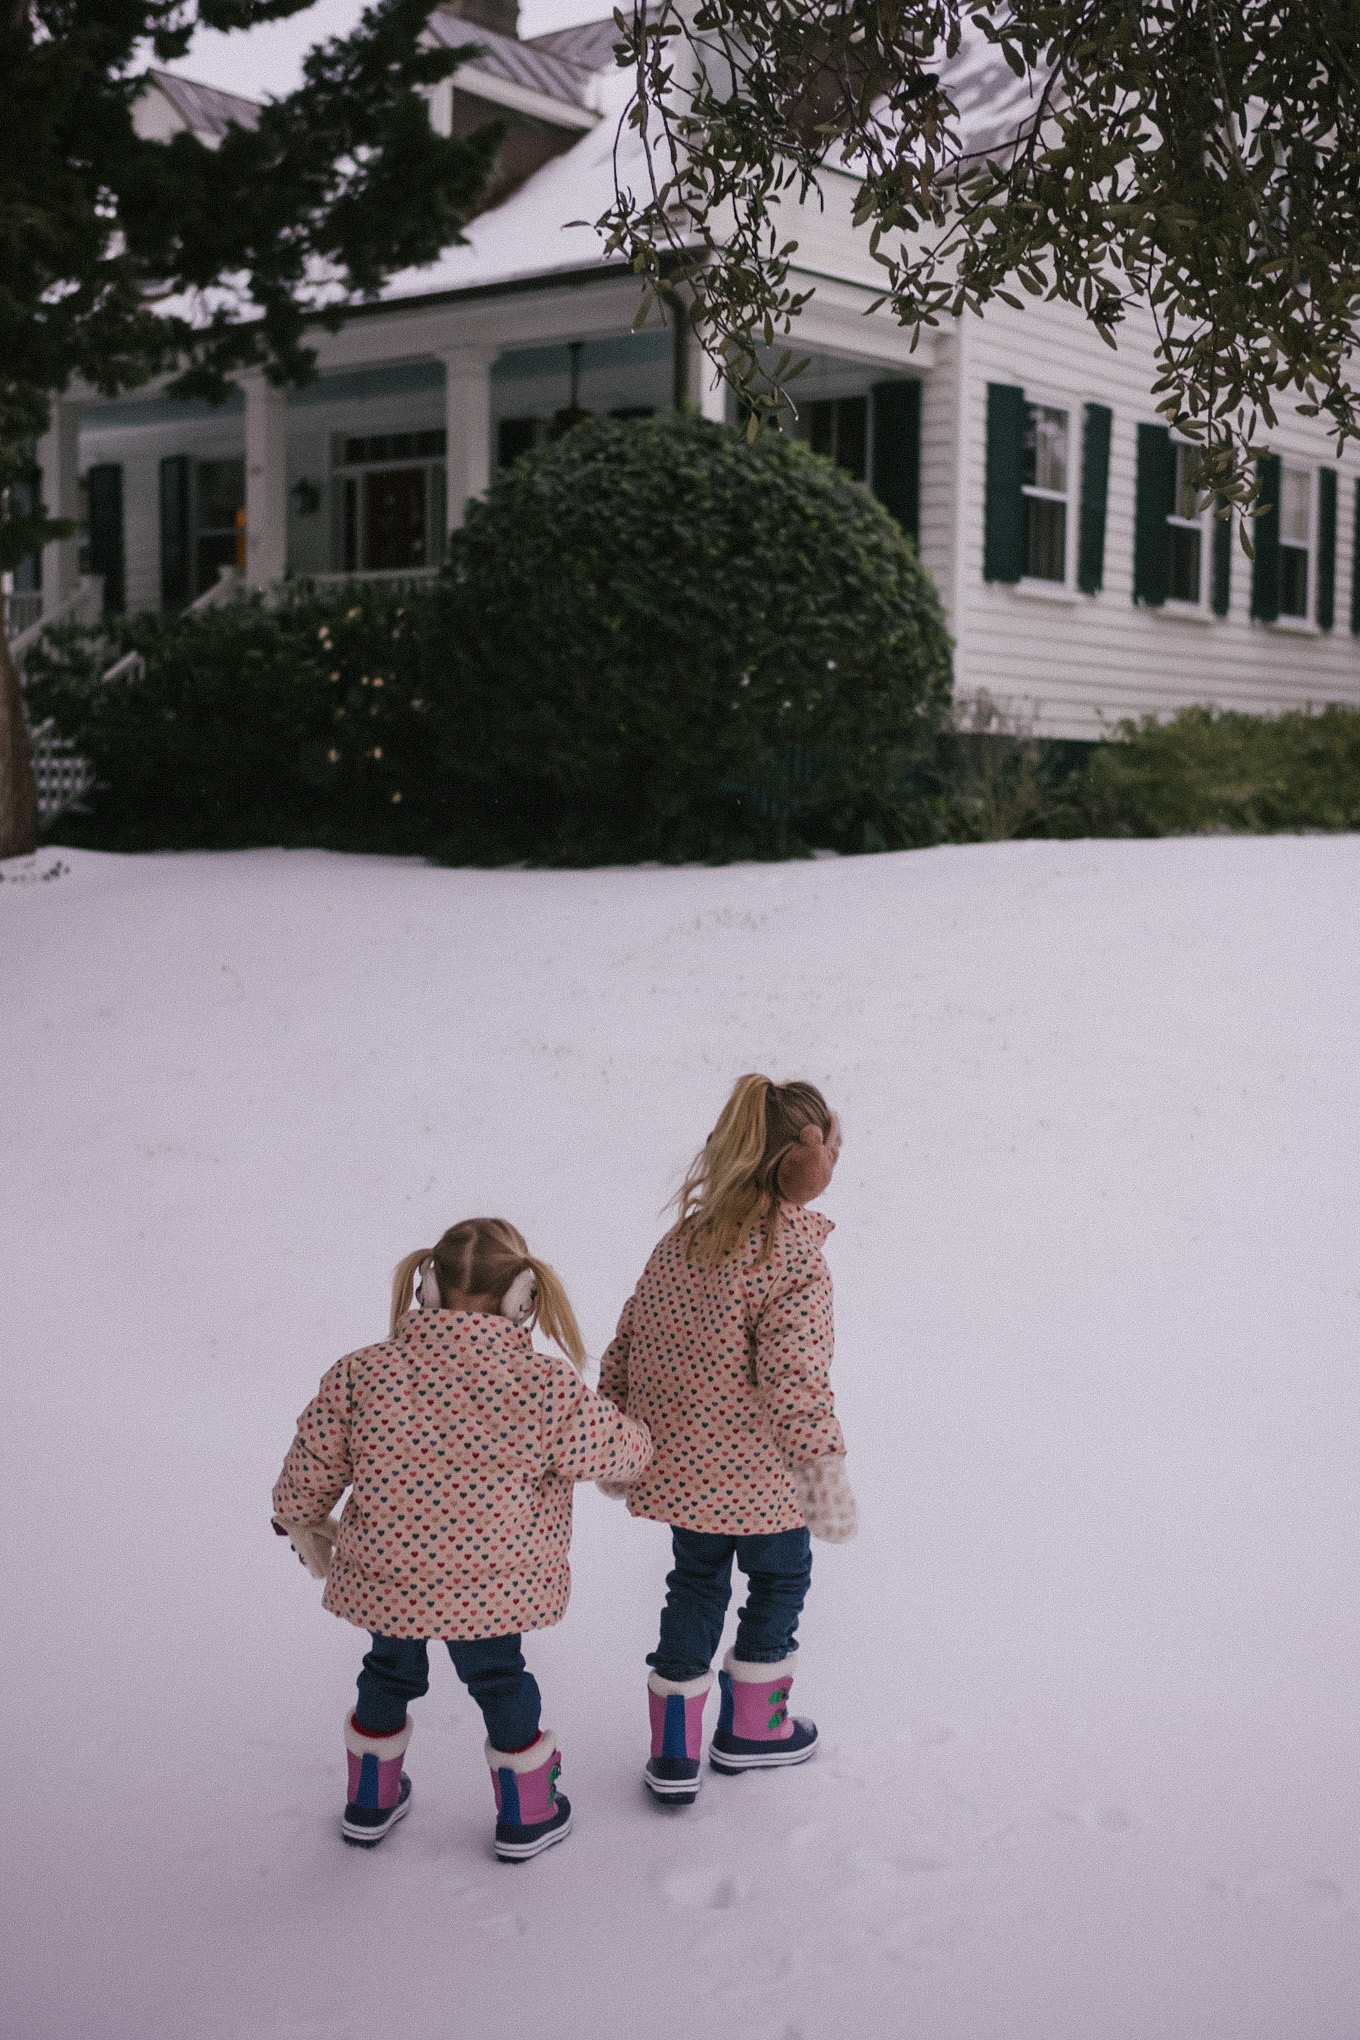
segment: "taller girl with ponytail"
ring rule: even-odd
[[[565,1837],[571,1806],[555,1789],[561,1761],[554,1734],[540,1729],[540,1694],[521,1651],[521,1634],[559,1621],[568,1601],[573,1482],[636,1479],[651,1455],[646,1427],[588,1389],[579,1371],[585,1355],[577,1321],[561,1281],[508,1221],[468,1219],[402,1259],[394,1273],[390,1337],[337,1361],[302,1416],[273,1495],[275,1525],[326,1584],[323,1606],[372,1634],[345,1727],[349,1780],[341,1833],[350,1844],[373,1848],[407,1812],[411,1788],[401,1763],[412,1734],[406,1706],[428,1690],[428,1639],[444,1639],[457,1672],[483,1710],[497,1814],[494,1847],[500,1857],[523,1860]],[[564,1359],[534,1349],[535,1327],[557,1344]],[[351,1494],[337,1525],[329,1512],[347,1486]]]
[[[648,1681],[653,1749],[643,1775],[655,1799],[671,1805],[692,1803],[699,1789],[702,1719],[736,1563],[749,1579],[747,1600],[719,1677],[722,1699],[709,1762],[726,1772],[797,1764],[814,1754],[817,1728],[787,1715],[797,1624],[811,1576],[810,1533],[832,1542],[854,1535],[857,1518],[828,1376],[833,1344],[831,1279],[821,1249],[832,1222],[805,1207],[829,1186],[840,1149],[840,1124],[815,1085],[750,1074],[739,1080],[677,1194],[677,1222],[656,1247],[624,1312],[601,1370],[601,1393],[649,1426],[655,1452],[645,1475],[626,1487],[629,1511],[670,1524],[675,1558]]]

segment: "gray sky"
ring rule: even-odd
[[[315,4],[295,16],[230,36],[200,29],[186,58],[164,67],[193,79],[255,98],[288,92],[301,82],[301,63],[308,49],[319,40],[349,31],[358,22],[366,0],[315,0]],[[613,10],[611,0],[521,0],[520,31],[525,37],[584,21],[606,18]]]

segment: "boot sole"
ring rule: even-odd
[[[572,1830],[572,1817],[569,1813],[566,1822],[534,1841],[520,1844],[503,1843],[498,1841],[493,1844],[496,1856],[501,1860],[518,1862],[528,1860],[566,1838]]]
[[[644,1769],[643,1777],[645,1785],[652,1797],[659,1805],[677,1807],[693,1805],[698,1795],[701,1779],[669,1781],[657,1781]]]
[[[748,1770],[791,1767],[809,1760],[817,1750],[817,1743],[813,1742],[805,1747],[786,1754],[728,1754],[710,1750],[709,1763],[714,1770],[730,1775],[737,1775]]]
[[[353,1826],[342,1818],[341,1831],[343,1840],[350,1846],[367,1849],[376,1848],[389,1835],[400,1820],[404,1818],[409,1809],[411,1794],[399,1804],[383,1827],[376,1832],[370,1828]]]

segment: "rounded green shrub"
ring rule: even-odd
[[[911,842],[913,788],[950,696],[950,644],[936,590],[911,544],[876,500],[802,445],[767,431],[753,441],[689,415],[584,423],[501,474],[455,536],[439,597],[452,684],[440,687],[439,735],[447,765],[478,780],[465,840],[450,840],[449,854],[477,854],[473,832],[510,855],[583,864],[632,856],[668,860],[786,854],[817,845],[853,851]]]

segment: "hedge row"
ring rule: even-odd
[[[29,710],[75,741],[96,775],[86,813],[57,817],[52,837],[113,849],[318,845],[476,863],[728,859],[1028,836],[1156,836],[1209,830],[1360,829],[1360,711],[1336,707],[1270,719],[1192,708],[1166,724],[1124,725],[1114,741],[1086,747],[1008,735],[983,701],[961,727],[949,721],[950,648],[934,586],[894,523],[871,498],[803,447],[767,434],[753,444],[697,419],[591,422],[515,464],[471,513],[439,580],[411,587],[292,588],[277,607],[246,599],[196,615],[136,617],[105,633],[58,631],[29,663]],[[112,683],[101,674],[125,650],[140,659]]]

